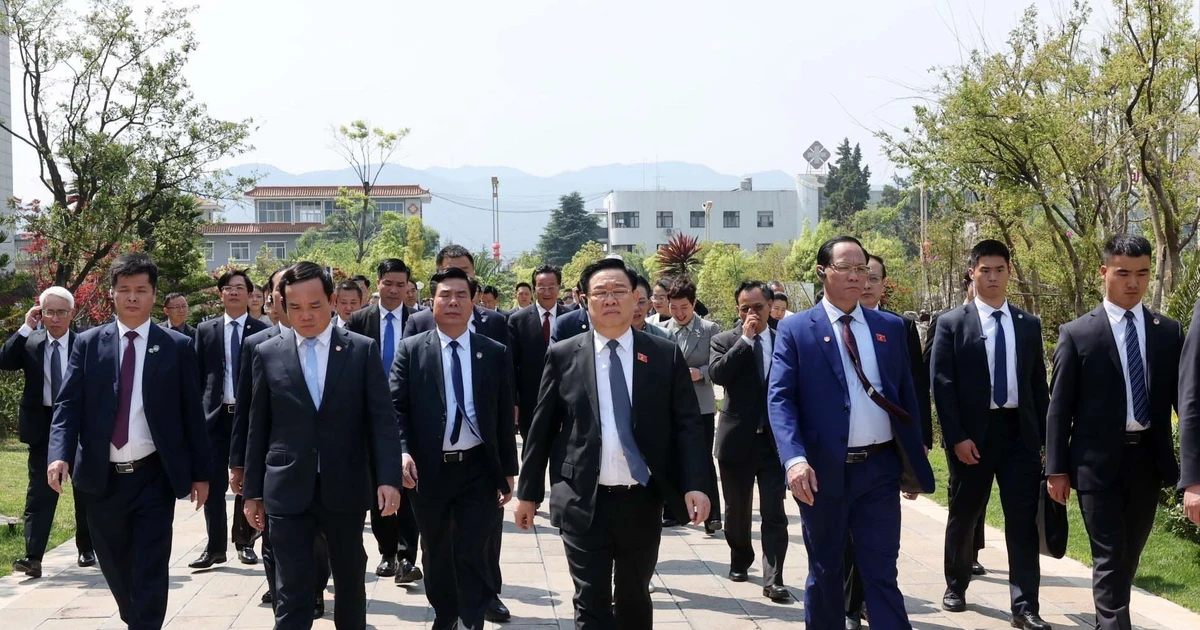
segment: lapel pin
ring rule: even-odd
[[[482,359],[482,354],[481,352],[477,352],[476,355],[475,355],[477,359]]]
[[[582,324],[581,329],[586,330],[588,327],[587,323],[583,323],[585,324]]]
[[[647,363],[648,365],[648,359],[647,355],[638,352],[637,356],[637,360],[643,363]]]
[[[876,333],[875,337],[878,342],[882,343],[886,343],[886,338],[884,334],[880,333]]]
[[[1159,318],[1155,317],[1153,320],[1153,322],[1155,325],[1159,325],[1160,321]]]
[[[343,350],[342,349],[343,347],[339,345],[340,346],[335,346],[335,351],[339,352]]]
[[[1019,313],[1018,312],[1017,318],[1019,319],[1023,319],[1023,314]]]
[[[151,347],[148,350],[149,353],[157,353],[159,350],[159,345],[155,345]]]
[[[828,336],[826,336],[823,338],[824,342],[830,342],[831,338]]]

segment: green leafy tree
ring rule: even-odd
[[[606,254],[602,246],[594,241],[588,241],[577,251],[567,264],[562,267],[563,282],[562,286],[564,290],[568,290],[576,286],[580,279],[583,269],[588,265],[603,258]]]
[[[845,222],[856,213],[866,208],[870,193],[870,168],[862,165],[862,155],[858,143],[852,149],[847,137],[837,148],[837,160],[831,167],[827,176],[824,191],[827,201],[821,221],[827,219],[839,222]]]
[[[804,283],[815,284],[819,281],[815,273],[817,251],[823,242],[838,235],[841,230],[831,221],[819,221],[815,229],[811,229],[806,220],[802,228],[801,236],[792,242],[790,252],[787,257],[785,263],[789,279]]]
[[[198,229],[202,222],[202,213],[198,210],[197,201],[193,196],[177,194],[160,197],[150,217],[142,222],[139,228],[144,250],[152,256],[159,270],[159,300],[173,292],[183,293],[191,306],[217,298],[210,290],[214,285],[213,278],[206,270]]]
[[[584,199],[577,191],[560,197],[560,206],[552,211],[550,219],[543,231],[538,246],[539,257],[547,264],[558,266],[566,265],[586,243],[596,238],[597,218],[586,210]]]
[[[532,275],[534,270],[543,265],[542,261],[536,252],[522,252],[518,258],[510,263],[509,269],[513,276],[515,282],[527,282],[533,285]]]
[[[736,288],[744,280],[754,277],[757,265],[755,257],[741,250],[737,245],[716,242],[706,243],[706,251],[704,263],[698,274],[697,289],[697,298],[710,310],[706,319],[718,322],[724,330],[732,327],[738,318],[735,301],[733,295]]]
[[[356,247],[355,261],[361,264],[366,253],[366,243],[374,233],[371,193],[381,173],[403,140],[411,132],[407,127],[396,131],[387,131],[379,127],[373,127],[365,120],[356,120],[346,125],[342,125],[332,130],[337,153],[352,168],[362,187],[357,191],[361,196],[355,200],[358,206],[354,224],[343,222],[343,227],[350,228]],[[339,202],[344,200],[339,192]]]

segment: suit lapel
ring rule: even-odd
[[[48,332],[43,329],[39,329],[31,332],[25,345],[25,350],[30,356],[30,358],[37,367],[37,377],[44,381],[45,363],[45,345],[49,339]]]
[[[1158,352],[1159,335],[1160,329],[1158,317],[1146,307],[1142,305],[1145,332],[1146,338],[1145,342],[1146,354],[1144,361],[1145,366],[1148,394],[1153,396],[1154,390],[1154,367]]]
[[[646,342],[642,340],[642,334],[635,330],[632,352],[632,379],[633,389],[631,393],[632,425],[636,429],[639,418],[638,408],[639,392],[648,392],[651,385],[648,361],[642,361],[639,357],[648,357],[648,348]]]
[[[297,397],[305,401],[309,409],[316,413],[317,409],[308,390],[302,367],[300,354],[294,330],[289,329],[280,333],[278,337],[282,338],[284,357],[284,367],[287,376]]]
[[[471,386],[473,398],[475,402],[476,420],[479,424],[479,428],[481,440],[483,436],[482,418],[486,414],[480,413],[489,406],[484,404],[486,392],[482,387],[483,378],[477,376],[487,373],[484,369],[484,359],[483,352],[477,349],[481,335],[468,333],[473,354],[468,359],[472,366]]]
[[[844,391],[848,393],[848,386],[838,345],[833,336],[835,332],[822,305],[810,310],[811,325],[810,330],[815,343],[821,348],[823,354],[830,364]]]
[[[120,348],[117,324],[115,322],[107,325],[101,334],[99,342],[100,346],[99,356],[106,357],[111,371],[111,377],[107,380],[112,380],[112,391],[114,396],[118,395],[119,386],[117,378],[120,372]]]
[[[212,346],[219,362],[223,369],[225,368],[224,331],[224,313],[216,319],[216,325],[214,328],[216,337]],[[224,379],[222,378],[220,382],[223,388]]]
[[[326,407],[325,402],[331,397],[328,396],[333,390],[340,378],[351,350],[352,343],[347,332],[342,328],[335,326],[331,333],[329,346],[325,380],[323,388],[321,410]]]
[[[890,370],[882,368],[890,358],[890,350],[886,335],[875,331],[878,329],[878,323],[872,317],[873,313],[868,313],[868,309],[862,309],[864,320],[871,336],[870,342],[872,343],[881,383],[886,391],[889,384],[886,380]],[[861,346],[862,340],[857,340],[858,344]]]
[[[595,356],[594,343],[591,335],[582,334],[576,336],[578,340],[576,350],[586,384],[588,398],[593,417],[593,425],[590,429],[598,435],[600,431],[600,416],[598,400],[598,388],[595,364]]]
[[[161,346],[167,343],[170,337],[155,324],[151,323],[147,337],[147,343],[143,365],[142,384],[142,393],[145,404],[153,395],[154,390],[151,379],[157,376],[160,363]],[[144,404],[148,422],[151,416],[149,412],[151,405]]]
[[[1016,363],[1014,371],[1019,381],[1022,381],[1023,369],[1026,360],[1025,353],[1021,351],[1027,340],[1029,331],[1025,327],[1025,320],[1023,311],[1015,308],[1009,303],[1009,312],[1012,317],[1012,322],[1014,334],[1014,344]],[[1018,382],[1018,392],[1020,392],[1020,387]]]
[[[1093,319],[1093,326],[1095,326],[1095,332],[1101,343],[1105,345],[1111,360],[1118,373],[1123,375],[1125,372],[1125,367],[1122,363],[1117,345],[1107,313],[1102,303],[1100,306],[1093,310],[1090,314]],[[1124,391],[1122,388],[1121,392],[1123,395]]]
[[[382,307],[376,304],[368,313],[366,319],[367,329],[370,337],[375,340],[377,344],[382,344],[381,332],[381,313]]]
[[[443,408],[449,417],[450,411],[447,404],[445,393],[445,382],[442,362],[440,338],[439,334],[435,329],[428,337],[424,345],[426,354],[425,360],[431,364],[436,385],[436,389]]]
[[[972,348],[978,359],[975,363],[975,369],[980,382],[987,383],[989,388],[992,380],[989,365],[985,338],[979,318],[979,311],[972,302],[962,306],[963,312],[963,320],[964,346]]]

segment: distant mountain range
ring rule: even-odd
[[[588,210],[601,208],[605,194],[612,190],[731,190],[737,188],[742,177],[752,177],[755,190],[795,190],[795,176],[779,170],[741,175],[720,174],[707,166],[680,162],[662,162],[655,164],[613,164],[560,173],[550,177],[539,177],[509,167],[466,166],[455,168],[414,169],[399,165],[387,165],[378,180],[379,184],[415,184],[432,191],[433,199],[424,214],[426,223],[441,233],[443,242],[455,242],[475,250],[489,248],[492,241],[491,176],[499,177],[500,222],[502,254],[507,257],[534,248],[549,217],[549,211],[558,205],[558,197],[577,190],[586,199]],[[229,169],[236,176],[258,175],[260,185],[351,185],[358,180],[351,169],[292,174],[267,164],[244,164]],[[225,218],[229,222],[253,221],[253,212],[247,204],[227,204]]]

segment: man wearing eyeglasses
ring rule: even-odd
[[[167,318],[168,327],[193,339],[195,338],[195,329],[190,326],[187,322],[188,314],[188,304],[186,298],[182,293],[176,292],[167,295],[164,301],[164,313]]]
[[[45,481],[43,475],[47,460],[49,435],[54,402],[65,376],[71,349],[75,340],[71,325],[75,312],[74,296],[63,287],[54,286],[44,290],[36,304],[26,313],[24,325],[0,348],[0,369],[11,371],[24,370],[25,380],[19,415],[19,440],[29,446],[28,465],[28,483],[24,515],[25,555],[13,563],[13,571],[34,578],[42,576],[41,561],[46,550],[59,496]],[[86,519],[87,511],[86,499],[75,486],[73,490],[79,567],[89,567],[96,563],[90,532]]]
[[[265,323],[248,315],[249,296],[254,286],[244,270],[231,270],[221,275],[217,282],[224,311],[223,315],[203,322],[197,328],[194,347],[203,389],[202,398],[212,459],[210,489],[204,508],[208,539],[206,548],[197,559],[188,565],[193,569],[206,569],[225,562],[228,539],[226,499],[230,446],[241,365],[241,349],[246,338],[267,328]],[[258,559],[251,546],[236,545],[239,560],[244,564],[256,564]],[[243,515],[235,514],[234,519],[243,519]]]

